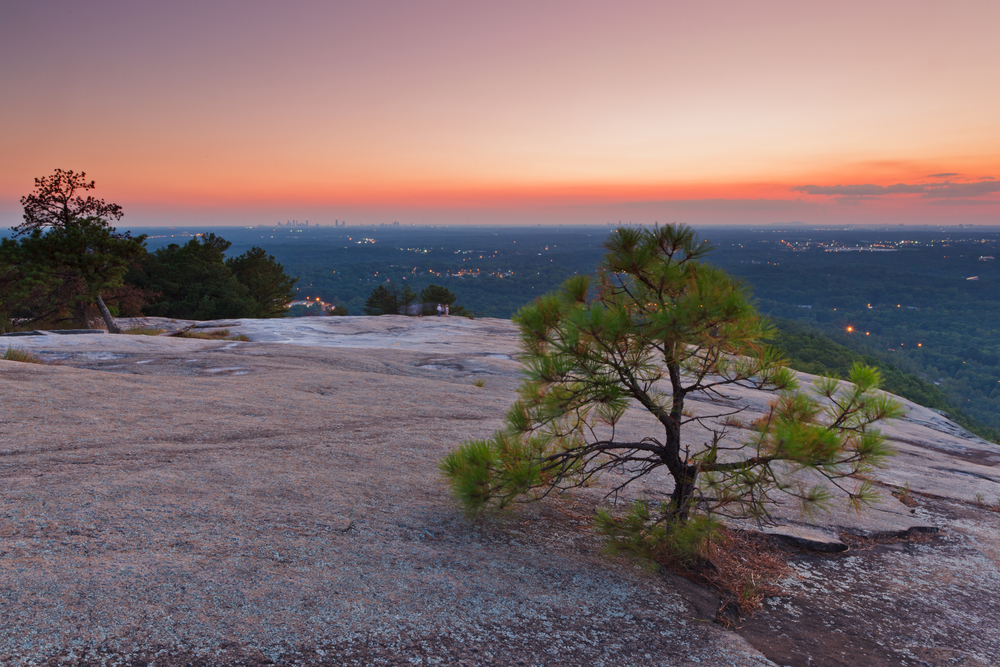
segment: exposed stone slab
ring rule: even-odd
[[[910,508],[901,503],[886,490],[878,490],[880,497],[876,503],[859,512],[837,503],[826,510],[815,510],[812,515],[804,515],[793,505],[780,506],[774,510],[774,518],[778,524],[772,529],[764,532],[774,532],[781,529],[815,531],[835,536],[841,531],[868,538],[903,537],[914,531],[925,532],[936,532],[940,527],[930,522],[927,517],[919,516]],[[818,549],[824,551],[829,549]]]
[[[11,600],[38,600],[30,609],[11,602],[0,626],[0,637],[39,636],[93,646],[107,639],[153,643],[202,633],[198,651],[253,634],[256,650],[269,659],[281,658],[288,642],[340,641],[343,651],[369,650],[350,639],[368,631],[385,640],[384,652],[428,641],[426,658],[448,658],[453,647],[508,650],[505,657],[541,662],[550,638],[535,631],[558,611],[571,625],[560,648],[576,664],[770,664],[758,651],[700,624],[708,613],[667,588],[653,590],[632,568],[603,559],[594,536],[554,522],[529,535],[505,524],[469,524],[457,514],[436,474],[436,460],[467,437],[482,437],[498,426],[519,382],[517,330],[510,321],[456,318],[360,317],[238,321],[251,343],[131,336],[24,336],[17,345],[76,368],[0,362],[1,499],[9,511],[0,518],[0,564]],[[952,499],[965,512],[979,496],[990,502],[1000,495],[1000,447],[966,435],[940,414],[904,401],[908,417],[883,428],[900,453],[871,478],[887,486],[877,507],[861,515],[841,508],[803,518],[793,504],[779,508],[770,532],[830,554],[844,545],[839,533],[876,537],[939,529],[943,545],[960,537],[966,560],[950,562],[927,544],[903,553],[904,545],[884,545],[886,569],[877,598],[865,587],[885,570],[876,568],[857,581],[855,596],[874,599],[885,638],[897,603],[909,604],[911,563],[920,564],[918,608],[959,618],[958,598],[996,590],[998,526],[966,514],[910,509],[891,496],[890,488],[908,486],[919,500]],[[909,656],[996,655],[997,632],[965,632],[962,647],[923,635],[916,616]],[[696,397],[688,406],[699,416],[739,410],[736,418],[748,424],[767,411],[771,394],[735,388],[720,397]],[[656,646],[650,657],[600,647],[623,631],[643,646]],[[680,610],[687,620],[666,634],[647,634],[646,621]],[[829,590],[804,591],[793,612],[814,607],[822,619]],[[653,473],[633,495],[669,493],[669,477]],[[973,624],[1000,627],[995,611],[980,599]],[[622,428],[646,435],[651,424],[637,411]],[[610,486],[603,482],[579,493],[600,499]],[[733,426],[727,443],[747,438],[748,430]],[[141,323],[165,329],[187,323],[167,320]],[[693,427],[685,435],[692,443],[709,436]],[[849,608],[859,620],[867,608],[860,603]],[[451,637],[438,629],[449,624],[460,629]],[[82,630],[72,619],[97,619]],[[824,576],[835,577],[839,569],[823,565]]]
[[[135,336],[30,337],[33,352],[46,357],[63,356],[62,366],[0,362],[0,664],[202,664],[224,665],[301,664],[525,664],[774,667],[742,638],[711,623],[712,605],[701,595],[691,604],[685,587],[600,554],[600,540],[557,511],[524,531],[517,522],[467,521],[448,495],[436,466],[442,456],[464,438],[485,436],[497,427],[517,388],[520,366],[508,358],[516,346],[509,338],[490,346],[482,333],[435,325],[441,346],[406,351],[387,321],[353,325],[374,333],[353,337],[377,347],[279,345]]]
[[[764,533],[777,536],[792,544],[815,551],[831,553],[844,551],[849,548],[836,533],[809,526],[798,526],[790,524],[764,525],[758,529]]]

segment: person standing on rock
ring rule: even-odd
[[[445,303],[447,304],[443,304],[443,312],[444,316],[449,316],[449,304]]]
[[[438,303],[437,306],[437,311],[439,318],[443,313],[443,309],[442,304]]]

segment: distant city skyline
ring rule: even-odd
[[[300,220],[324,226],[347,220],[348,225],[689,223],[696,226],[785,224],[1000,225],[1000,101],[1000,2],[846,1],[834,5],[796,2],[520,2],[486,3],[377,1],[361,3],[231,1],[139,4],[121,0],[90,2],[3,2],[0,14],[0,228],[20,223],[19,198],[56,168],[84,171],[98,183],[95,195],[124,206],[123,227],[253,225]]]

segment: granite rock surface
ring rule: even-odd
[[[437,460],[462,440],[490,434],[513,399],[520,375],[516,329],[508,320],[389,316],[219,321],[251,342],[108,335],[37,335],[0,340],[34,352],[53,365],[0,364],[0,664],[267,664],[805,665],[810,664],[882,664],[985,664],[1000,651],[994,597],[1000,585],[999,515],[979,506],[1000,499],[1000,447],[973,437],[935,411],[907,403],[907,417],[884,428],[899,454],[873,477],[884,491],[878,508],[862,515],[840,510],[805,518],[789,505],[768,530],[816,550],[795,557],[786,593],[748,622],[741,636],[711,622],[717,599],[685,580],[651,573],[602,553],[587,518],[607,487],[527,508],[511,519],[469,522],[454,508],[436,471]],[[747,389],[693,401],[692,409],[709,415],[721,405],[738,406],[746,423],[765,411],[771,396]],[[631,491],[634,496],[669,492],[669,480],[660,476]],[[817,662],[808,649],[828,658],[845,646],[843,662]],[[906,484],[910,492],[906,506],[891,494]],[[816,610],[837,599],[837,613],[826,617]],[[635,413],[628,428],[649,426]],[[184,322],[148,322],[150,326],[179,326]],[[878,546],[863,552],[859,539]],[[905,624],[888,621],[898,611]]]

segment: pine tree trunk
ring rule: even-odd
[[[109,310],[105,304],[100,293],[96,297],[96,302],[106,325],[109,333],[120,334],[123,333],[115,322]]]
[[[694,496],[696,479],[698,470],[697,466],[682,464],[679,474],[673,474],[675,487],[671,495],[671,502],[675,518],[678,523],[684,523],[689,517],[692,500]]]
[[[83,325],[87,329],[92,329],[90,319],[87,313],[87,306],[84,304],[80,304],[77,308],[77,318]]]

